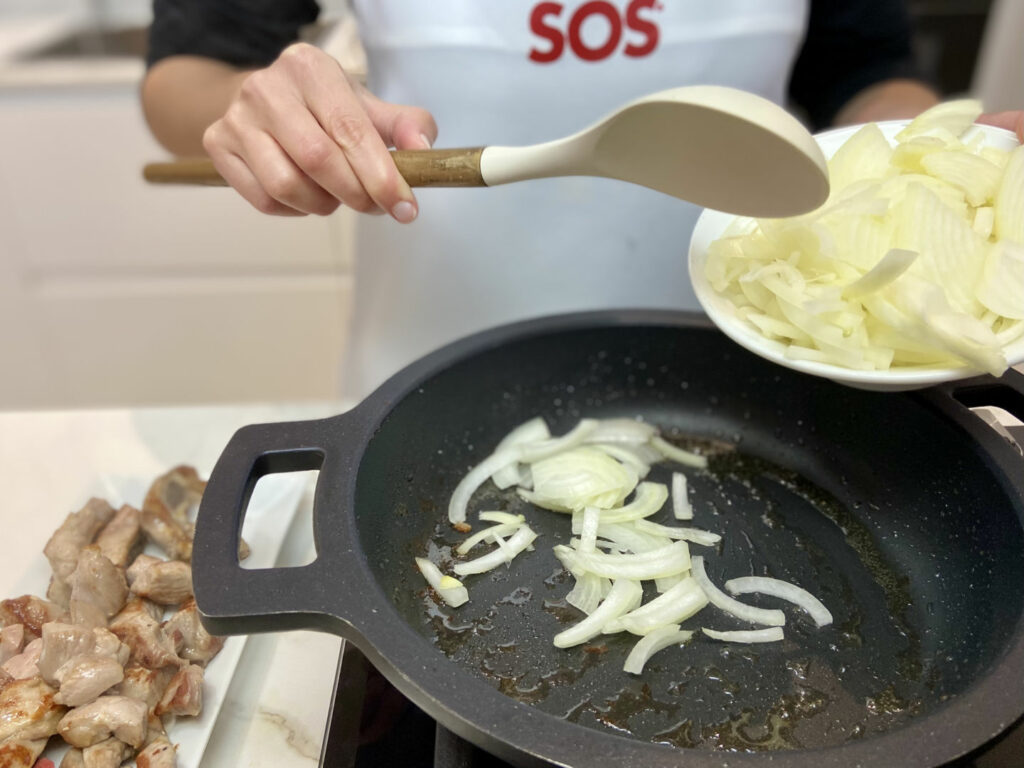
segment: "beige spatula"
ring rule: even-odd
[[[765,98],[738,90],[715,86],[694,86],[666,90],[632,101],[582,132],[560,139],[532,146],[400,151],[392,153],[400,172],[411,186],[490,186],[540,178],[564,176],[599,176],[635,183],[706,207],[743,215],[766,217],[790,216],[812,210],[825,201],[829,191],[826,162],[815,140],[795,118]],[[146,165],[143,176],[153,183],[225,184],[209,160],[182,160]]]

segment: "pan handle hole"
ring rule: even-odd
[[[257,480],[245,512],[241,535],[244,545],[250,550],[248,556],[240,560],[241,567],[247,569],[300,567],[311,563],[317,558],[313,541],[312,511],[314,491],[319,470],[266,473]]]

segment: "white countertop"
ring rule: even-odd
[[[5,488],[0,514],[3,530],[16,532],[17,546],[6,546],[0,562],[0,598],[17,596],[12,592],[40,553],[47,540],[69,512],[78,509],[92,495],[104,496],[104,477],[151,479],[178,463],[191,463],[206,477],[224,445],[237,428],[252,423],[317,418],[346,410],[344,403],[327,403],[314,405],[136,409],[94,411],[0,413],[0,487]],[[261,767],[316,766],[333,691],[334,674],[342,640],[309,631],[253,636],[248,639],[200,765]],[[310,521],[311,487],[283,542],[278,565],[294,565],[310,560],[313,552]]]

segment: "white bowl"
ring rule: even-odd
[[[711,320],[729,337],[748,350],[766,359],[791,369],[822,377],[857,388],[884,391],[896,391],[918,389],[940,383],[979,375],[978,371],[966,366],[925,368],[894,368],[878,371],[855,370],[820,362],[788,359],[785,355],[785,345],[765,337],[739,316],[731,302],[712,288],[705,276],[705,264],[709,245],[722,236],[737,216],[705,208],[698,220],[691,238],[689,254],[689,274],[697,299]],[[983,133],[987,145],[1010,150],[1019,144],[1014,133],[994,127],[978,125],[970,130],[965,139],[977,132]],[[861,125],[830,130],[815,136],[826,157],[830,157]],[[1006,347],[1004,351],[1011,366],[1024,363],[1024,336]],[[890,142],[909,120],[878,122],[880,129]]]

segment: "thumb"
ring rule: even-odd
[[[978,122],[1013,131],[1017,134],[1018,140],[1024,143],[1024,110],[1008,111],[985,114],[978,118]]]
[[[380,100],[364,89],[360,95],[365,110],[386,144],[399,149],[429,149],[436,139],[438,130],[433,117],[427,110],[419,107],[395,104]]]

